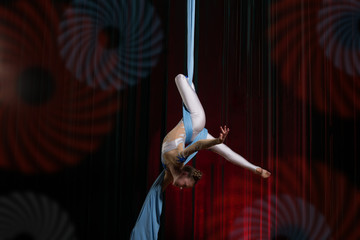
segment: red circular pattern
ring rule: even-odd
[[[114,121],[114,115],[119,107],[113,91],[98,91],[74,80],[72,76],[67,70],[59,54],[57,43],[57,32],[59,21],[57,14],[50,1],[18,1],[14,3],[11,9],[0,7],[0,77],[1,81],[0,92],[0,117],[2,136],[0,140],[0,167],[20,171],[24,173],[51,172],[56,171],[67,165],[73,165],[97,148],[101,142],[102,137],[112,129]],[[43,87],[38,84],[48,84],[47,80],[52,82],[53,90],[47,93],[46,87],[41,90],[49,95],[45,98],[39,97],[37,89]],[[34,86],[30,89],[22,89],[23,85],[19,80],[20,76],[28,81],[34,81]],[[29,96],[38,97],[37,105],[27,101],[20,93],[26,91]],[[33,76],[25,76],[30,71],[35,70]],[[31,86],[31,82],[25,86]]]
[[[212,235],[211,239],[225,238],[230,239],[290,239],[297,234],[327,237],[326,239],[360,239],[360,230],[357,225],[360,208],[360,193],[342,174],[322,163],[310,162],[306,159],[292,158],[294,159],[276,159],[276,166],[270,178],[266,180],[255,179],[256,175],[250,179],[239,176],[232,176],[224,180],[225,185],[222,196],[214,196],[213,217],[207,220],[210,224],[207,229]],[[316,218],[316,222],[310,222],[309,216]],[[200,212],[195,218],[201,218]]]
[[[324,9],[333,9],[338,7],[333,5],[339,4],[339,1],[287,0],[281,0],[273,3],[271,7],[271,17],[272,23],[269,30],[269,34],[272,46],[272,59],[277,65],[280,73],[280,77],[284,84],[296,94],[301,99],[312,104],[321,111],[327,113],[340,115],[344,117],[351,117],[360,110],[359,85],[360,82],[359,75],[352,75],[347,73],[352,72],[357,72],[356,58],[346,57],[343,59],[334,59],[335,56],[348,56],[353,51],[355,56],[357,49],[350,50],[344,45],[349,39],[337,38],[335,33],[344,30],[336,28],[343,27],[335,22],[327,22],[327,27],[322,29],[323,18],[335,16],[339,11],[331,11],[324,15],[319,15],[320,13],[324,14]],[[333,40],[338,41],[331,50],[334,54],[329,53],[329,48],[330,44]],[[323,34],[330,27],[333,34]],[[345,4],[351,5],[350,1],[345,1]],[[346,30],[350,32],[355,30],[353,28]],[[346,63],[350,58],[354,61]],[[345,36],[352,36],[352,33]]]

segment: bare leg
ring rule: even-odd
[[[196,93],[193,88],[189,85],[188,80],[184,75],[180,74],[176,76],[175,81],[179,92],[182,98],[183,102],[190,113],[191,119],[192,119],[193,133],[191,139],[192,140],[197,136],[199,132],[201,132],[205,125],[206,120],[205,115],[205,113],[200,101]]]
[[[254,165],[232,150],[227,146],[224,144],[219,144],[211,147],[209,149],[215,152],[234,164],[240,166],[260,175],[264,178],[270,177],[271,173],[266,170]],[[209,134],[208,132],[207,139],[213,139],[214,137]]]

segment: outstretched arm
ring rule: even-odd
[[[207,149],[215,145],[220,144],[224,142],[230,130],[230,129],[225,126],[223,127],[220,126],[220,133],[219,138],[214,138],[210,139],[200,140],[191,145],[186,148],[181,152],[180,151],[180,156],[185,158],[192,154],[193,153],[203,149]]]

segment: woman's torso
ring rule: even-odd
[[[184,149],[185,137],[185,130],[184,125],[182,119],[166,136],[163,140],[162,147],[162,149],[161,160],[164,165],[166,162],[166,160],[176,160],[180,152]]]

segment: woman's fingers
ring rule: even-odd
[[[220,126],[220,129],[221,131],[219,135],[219,140],[220,138],[221,142],[225,142],[224,141],[228,134],[230,130],[230,129],[226,127],[226,125],[223,126],[225,127]]]
[[[229,130],[230,129],[226,127],[226,124],[224,127],[220,126],[221,132],[224,133],[228,132]]]

